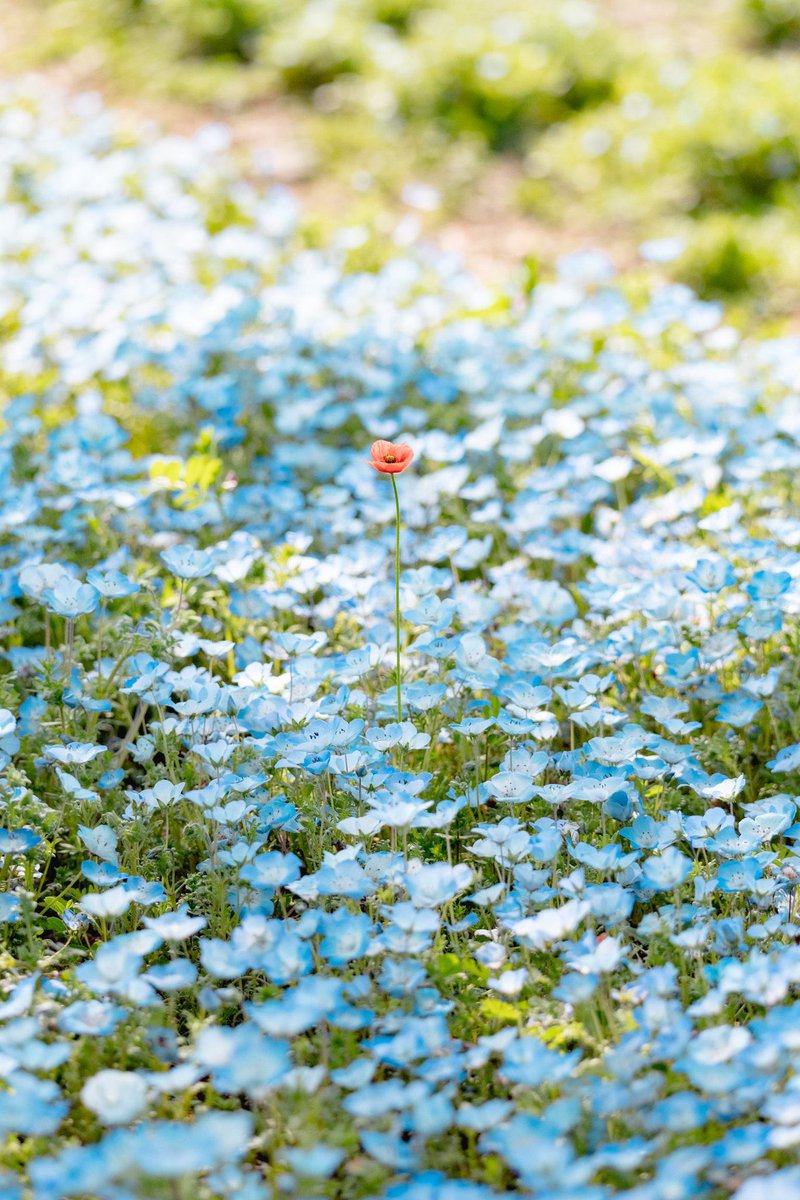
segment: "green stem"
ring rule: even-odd
[[[401,517],[398,491],[395,476],[391,474],[391,478],[394,494],[396,513],[395,566],[395,613],[396,635],[396,677],[398,721],[402,723],[401,676],[401,620],[400,597],[400,555]]]

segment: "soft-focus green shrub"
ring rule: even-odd
[[[800,212],[777,210],[754,218],[741,214],[715,214],[685,227],[685,250],[673,265],[674,274],[706,297],[740,302],[744,297],[762,311],[784,312],[796,304],[797,280],[800,275]]]
[[[620,82],[619,101],[558,127],[536,144],[528,161],[532,184],[524,190],[531,206],[560,205],[570,198],[589,198],[607,214],[637,220],[678,209],[691,214],[730,209],[754,212],[782,202],[800,175],[800,108],[797,103],[797,67],[794,61],[727,56],[692,69],[681,64],[666,64],[651,77],[637,70]]]
[[[800,108],[797,104],[797,67],[794,59],[728,55],[694,66],[671,62],[650,75],[637,68],[620,79],[618,100],[557,127],[536,142],[528,157],[528,178],[519,190],[522,206],[548,219],[569,222],[571,215],[590,208],[593,214],[636,236],[652,236],[654,232],[680,233],[690,248],[677,270],[704,295],[781,294],[789,282],[784,264],[787,245],[797,238],[795,190],[800,179]]]
[[[746,291],[760,297],[768,291],[770,277],[778,266],[779,257],[776,248],[764,244],[764,239],[758,237],[758,230],[748,229],[747,223],[738,218],[725,215],[717,215],[703,222],[694,229],[685,250],[676,264],[676,271],[684,281],[697,288],[706,297],[734,298]]]
[[[452,137],[467,132],[479,135],[492,150],[516,149],[537,132],[609,98],[622,61],[617,42],[607,31],[599,28],[589,8],[572,9],[545,4],[520,5],[487,19],[485,3],[463,0],[457,4],[442,4],[421,12],[414,21],[403,72],[396,85],[402,114],[412,118],[435,119]]]
[[[495,10],[482,0],[274,0],[110,0],[100,7],[91,0],[53,0],[48,5],[50,41],[69,53],[83,44],[97,43],[113,64],[148,84],[197,99],[200,65],[207,67],[208,100],[220,85],[219,64],[239,64],[247,78],[237,91],[246,96],[277,90],[311,97],[322,112],[360,111],[378,120],[435,121],[450,138],[472,133],[493,149],[518,148],[535,133],[609,97],[622,60],[615,35],[600,28],[589,5],[514,0]]]
[[[772,49],[800,45],[800,2],[796,0],[743,0],[741,14],[741,22],[749,39],[759,45]]]
[[[275,6],[270,0],[156,0],[147,6],[158,19],[180,35],[180,53],[189,57],[230,59],[242,63],[252,62],[256,56],[258,35],[270,24]],[[146,5],[140,2],[132,5],[134,13],[143,11]]]

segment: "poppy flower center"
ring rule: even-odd
[[[386,464],[393,464],[397,461],[395,455],[391,454],[387,454],[384,460]]]

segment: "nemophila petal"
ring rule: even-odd
[[[78,826],[78,833],[81,841],[88,851],[115,867],[118,863],[118,835],[109,825],[101,824],[90,828],[82,825]]]
[[[173,959],[169,963],[157,964],[149,968],[143,977],[158,990],[167,993],[191,987],[197,979],[198,972],[194,964],[187,959]]]
[[[104,1125],[120,1125],[128,1123],[140,1115],[147,1103],[147,1085],[136,1072],[105,1069],[90,1077],[83,1086],[81,1093],[81,1099],[84,1105],[92,1111]]]
[[[139,876],[128,876],[122,886],[133,902],[143,906],[147,906],[164,902],[167,897],[166,891],[162,883],[158,880],[147,880]]]
[[[214,568],[214,556],[210,551],[198,549],[188,544],[180,544],[161,552],[160,558],[170,572],[182,580],[204,578],[211,574]]]
[[[720,705],[717,714],[718,720],[738,728],[743,727],[752,722],[762,707],[761,701],[753,697],[738,694]]]
[[[112,1033],[119,1023],[125,1020],[128,1014],[127,1009],[113,1003],[95,1000],[76,1001],[61,1010],[58,1017],[58,1025],[69,1033],[93,1037],[105,1037]]]
[[[44,589],[42,599],[51,611],[67,618],[72,619],[92,612],[99,606],[99,592],[89,584],[84,584],[68,575],[60,579],[54,587]]]
[[[285,1150],[283,1156],[287,1163],[298,1175],[316,1178],[327,1178],[334,1174],[345,1157],[345,1151],[337,1148],[323,1145],[316,1145],[305,1149],[295,1148]]]
[[[240,873],[241,878],[257,887],[270,888],[283,887],[299,878],[302,864],[297,856],[291,853],[283,854],[278,851],[272,851],[256,856],[252,862],[243,867]]]
[[[761,866],[756,859],[749,858],[739,862],[731,861],[722,864],[717,870],[717,878],[719,886],[724,892],[752,891],[763,872]]]
[[[590,910],[589,904],[579,900],[570,900],[558,908],[545,910],[533,916],[526,917],[512,925],[512,931],[516,939],[534,949],[542,949],[577,929]]]
[[[124,874],[114,865],[110,863],[96,863],[90,860],[85,860],[81,865],[81,875],[96,887],[104,887],[113,886],[125,879]]]
[[[87,581],[103,596],[107,598],[120,598],[137,594],[140,589],[139,584],[113,568],[102,569],[94,568],[87,571]]]
[[[523,804],[530,800],[534,793],[533,787],[530,777],[522,772],[507,771],[496,774],[486,784],[486,790],[500,802],[514,804]]]
[[[36,989],[40,979],[40,972],[35,972],[17,984],[13,989],[9,997],[0,1004],[0,1021],[7,1021],[21,1016],[27,1012],[33,1001]]]
[[[424,864],[406,875],[405,884],[413,903],[419,907],[437,907],[450,901],[461,891],[466,889],[472,881],[472,872],[466,864],[462,863],[453,868],[446,863]]]
[[[176,911],[163,914],[157,917],[144,917],[142,923],[147,928],[153,931],[169,942],[183,941],[197,933],[207,925],[206,917],[190,915],[185,905]]]
[[[124,883],[110,888],[102,893],[89,893],[81,899],[80,906],[88,915],[105,919],[119,917],[127,911],[133,902],[133,897],[127,892]]]
[[[785,747],[779,751],[776,757],[771,760],[767,763],[767,767],[774,773],[783,773],[793,771],[800,766],[800,742],[791,746]]]
[[[643,862],[641,881],[643,887],[656,891],[671,890],[683,883],[692,870],[692,860],[685,855],[674,846],[669,846],[662,854],[649,857]]]
[[[64,745],[48,745],[43,747],[43,752],[46,758],[64,765],[83,765],[90,762],[98,756],[109,752],[106,747],[89,743],[71,742]]]
[[[21,855],[27,853],[40,843],[42,839],[30,829],[9,830],[0,828],[0,854],[9,855]]]

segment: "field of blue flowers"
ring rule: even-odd
[[[647,291],[617,278],[600,251],[564,257],[554,280],[494,298],[449,257],[402,245],[376,273],[347,270],[360,231],[347,227],[317,250],[300,244],[293,199],[236,175],[217,126],[190,138],[125,136],[92,97],[69,102],[24,85],[0,96],[0,947],[1,1200],[278,1200],[607,1200],[795,1200],[800,1193],[800,921],[796,920],[800,707],[800,339],[745,340],[713,305],[675,283]],[[414,461],[396,475],[369,468],[373,441],[408,442]],[[399,595],[395,594],[395,483],[401,511]]]

